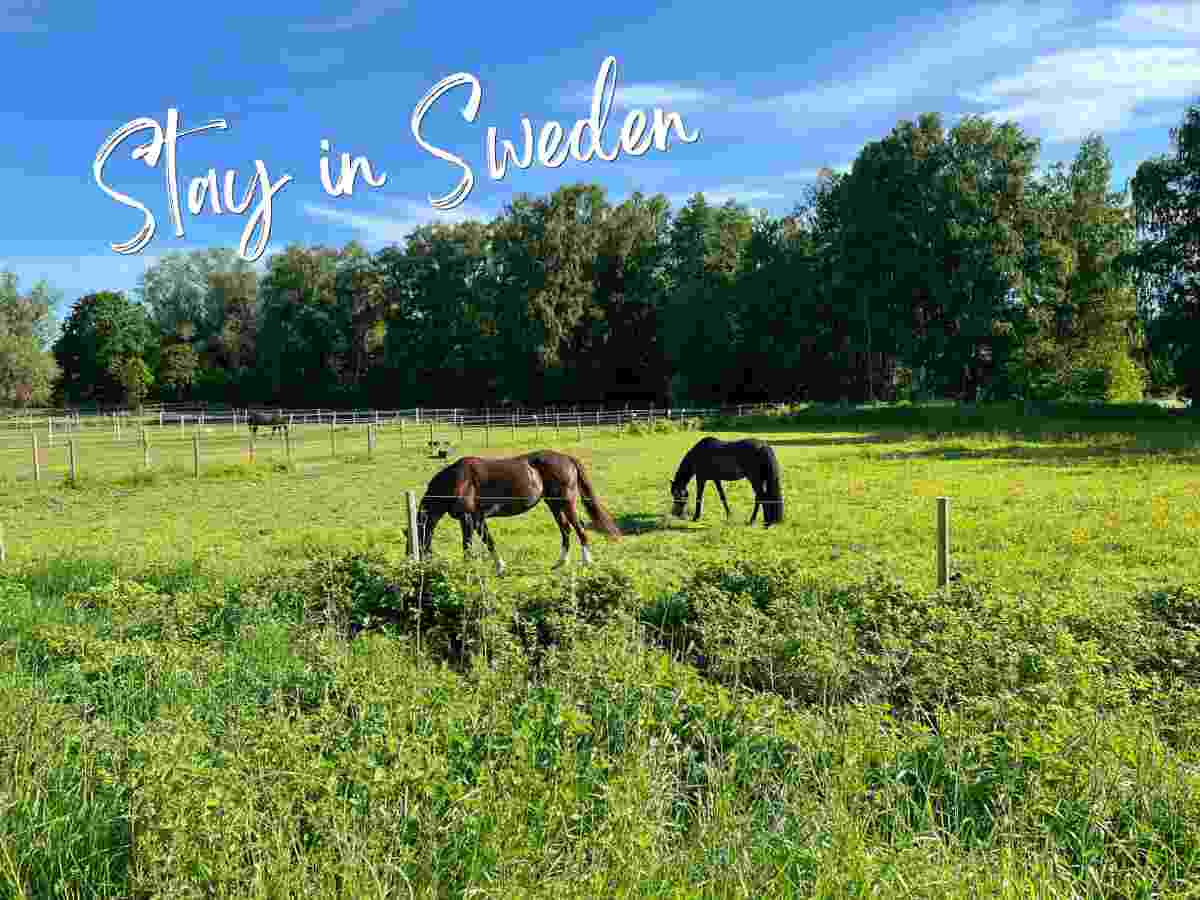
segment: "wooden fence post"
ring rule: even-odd
[[[406,496],[408,519],[408,555],[414,560],[420,560],[421,551],[419,539],[418,524],[418,508],[414,491],[406,491]]]
[[[560,438],[560,413],[556,408],[555,413],[555,428],[556,438]]]
[[[290,429],[285,431],[285,441],[286,457],[287,463],[290,467],[292,463],[292,451],[290,439]]]
[[[458,419],[458,424],[460,439],[460,443],[463,443],[465,440],[465,435],[463,418],[460,412],[457,417]]]
[[[374,425],[367,423],[367,439],[368,459],[373,458],[374,444]]]
[[[32,439],[33,465],[34,471],[34,478],[35,482],[40,482],[40,474],[41,476],[38,442],[38,438],[36,432],[31,435]]]
[[[144,424],[141,431],[141,441],[143,452],[143,459],[144,465],[148,470],[150,466],[150,457],[148,436],[148,432]]]
[[[200,462],[199,441],[199,434],[193,434],[193,451],[194,477],[199,478],[200,471],[199,460]]]
[[[54,421],[52,416],[48,418],[48,448],[53,446],[53,430]]]
[[[514,412],[511,419],[511,426],[512,434],[515,444],[517,437],[517,414]]]
[[[577,409],[577,438],[581,443],[583,438],[582,434],[581,415]]]
[[[336,410],[331,420],[330,431],[329,429],[331,448],[331,457],[336,457],[336,443],[335,432]]]
[[[949,514],[950,498],[940,496],[937,500],[937,582],[939,589],[948,586],[950,573],[950,553]]]
[[[435,438],[434,433],[434,419],[430,417],[429,422],[429,430],[430,438],[429,438],[431,449],[432,450]]]
[[[73,483],[77,477],[76,462],[75,439],[68,439],[68,452],[69,474],[70,479]]]
[[[249,461],[252,465],[255,460],[255,433],[252,429],[248,431],[249,439]]]

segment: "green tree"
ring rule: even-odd
[[[1024,293],[1025,328],[1022,348],[1013,356],[1014,379],[1028,395],[1049,399],[1104,400],[1127,403],[1142,399],[1144,381],[1140,367],[1131,357],[1133,326],[1136,319],[1136,298],[1130,278],[1116,261],[1133,248],[1133,221],[1122,194],[1108,191],[1112,167],[1108,149],[1098,135],[1086,138],[1069,168],[1058,164],[1031,190],[1028,205],[1033,217],[1037,248]]]
[[[139,383],[144,383],[140,370],[130,361],[137,360],[148,367],[157,364],[157,345],[152,324],[141,305],[128,300],[122,292],[99,292],[80,298],[73,308],[52,351],[61,370],[60,391],[69,402],[124,402],[137,394]]]

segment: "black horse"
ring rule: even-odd
[[[763,510],[764,527],[782,522],[784,518],[779,465],[771,445],[756,439],[745,439],[727,442],[711,437],[702,438],[683,458],[670,487],[673,500],[673,515],[683,517],[688,496],[687,485],[694,476],[698,483],[694,522],[700,519],[703,495],[708,480],[713,481],[727,515],[732,515],[722,487],[722,481],[749,480],[755,495],[755,506],[748,524],[753,524],[761,506]]]
[[[568,554],[570,528],[579,536],[583,564],[592,562],[587,538],[576,514],[575,501],[581,498],[595,527],[611,538],[620,538],[621,532],[611,516],[600,504],[579,460],[569,455],[550,450],[542,450],[511,458],[464,457],[444,468],[431,479],[418,510],[418,534],[423,557],[431,552],[434,529],[443,514],[458,519],[462,529],[464,553],[469,553],[472,538],[477,531],[496,562],[497,574],[503,574],[505,564],[496,549],[485,521],[486,517],[503,517],[519,515],[531,510],[543,497],[561,532],[562,548],[556,568],[565,562]]]
[[[256,435],[258,427],[271,427],[271,433],[274,437],[281,429],[286,435],[288,431],[288,418],[280,414],[274,414],[252,411],[248,415],[247,424],[251,434]]]

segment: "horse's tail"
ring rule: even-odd
[[[619,528],[611,516],[600,504],[595,494],[581,462],[573,457],[569,457],[575,467],[579,481],[584,505],[595,527],[610,538],[616,539],[622,536]]]
[[[765,495],[763,506],[764,524],[769,525],[779,523],[784,520],[784,513],[780,474],[780,467],[773,449],[769,444],[764,444],[766,473],[764,479]]]

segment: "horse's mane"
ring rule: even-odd
[[[763,504],[764,523],[768,525],[782,522],[784,517],[783,502],[780,479],[780,468],[777,458],[771,445],[763,442],[762,446],[767,470],[765,480],[765,493],[767,502]]]

